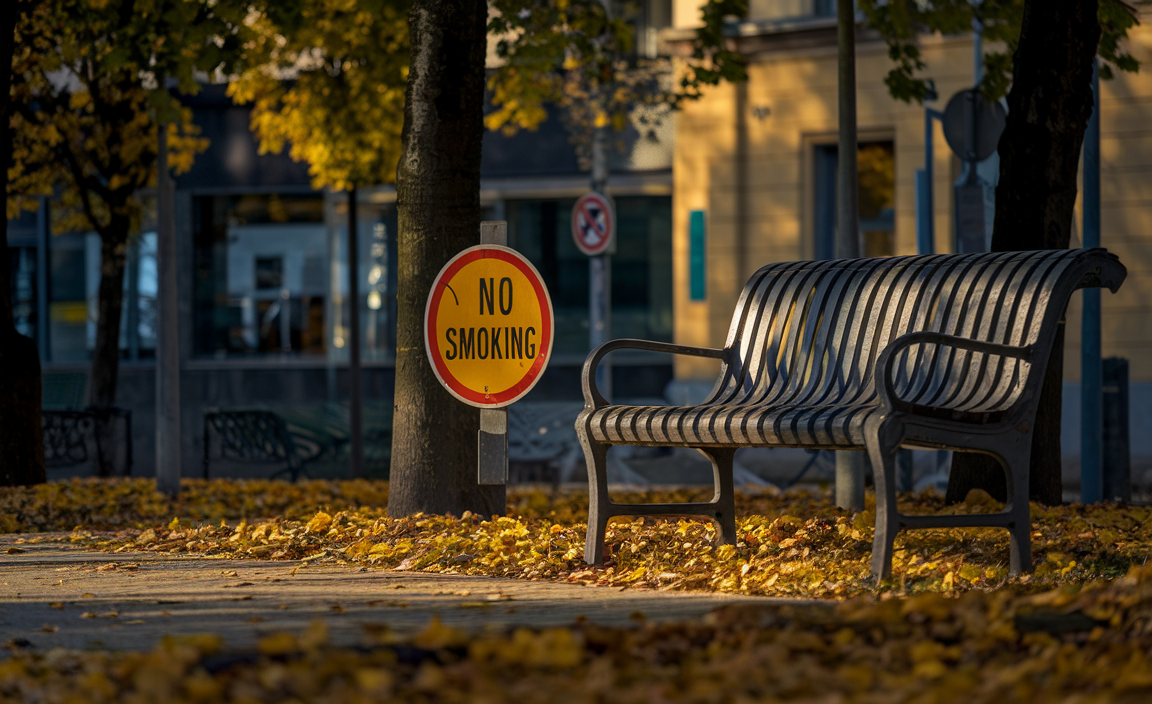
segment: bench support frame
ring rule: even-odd
[[[710,519],[716,526],[720,544],[736,544],[733,467],[736,447],[695,447],[713,464],[714,496],[709,502],[673,504],[614,504],[609,496],[607,474],[607,452],[610,446],[593,441],[588,433],[587,420],[589,413],[609,402],[599,393],[595,380],[596,367],[607,354],[618,349],[632,349],[720,359],[726,359],[728,353],[723,349],[705,348],[642,340],[621,339],[610,341],[596,348],[585,362],[582,377],[586,406],[577,421],[577,433],[585,455],[589,485],[589,516],[585,553],[585,563],[599,565],[604,563],[604,546],[607,522],[612,516],[700,516]]]
[[[585,563],[603,565],[606,528],[608,519],[615,516],[698,516],[710,519],[716,527],[719,544],[735,545],[737,540],[735,521],[733,462],[736,448],[698,448],[712,463],[714,483],[714,495],[709,502],[675,503],[620,504],[611,501],[608,490],[606,456],[610,446],[590,441],[585,433],[580,435],[589,471],[589,518],[585,552]]]
[[[984,437],[975,433],[964,435],[964,447],[940,441],[941,429],[891,416],[887,418],[875,418],[866,429],[867,449],[875,477],[876,493],[876,517],[871,564],[871,573],[877,581],[891,576],[894,539],[901,529],[981,527],[998,527],[1008,529],[1010,536],[1009,572],[1013,575],[1032,570],[1030,538],[1029,469],[1032,436],[1031,429],[1014,432],[1014,442],[1005,443],[1005,435],[1001,433]],[[899,512],[896,495],[896,455],[902,445],[960,450],[988,454],[1000,462],[1007,476],[1008,501],[1004,511],[986,514],[940,515],[908,515]]]

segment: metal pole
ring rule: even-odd
[[[37,273],[36,282],[37,314],[37,325],[36,329],[40,360],[44,362],[50,360],[50,247],[51,243],[48,200],[42,196],[39,206],[37,222]]]
[[[610,336],[611,318],[611,248],[603,254],[591,257],[589,261],[589,307],[590,349],[594,349],[608,340]],[[596,128],[593,137],[591,190],[606,195],[607,182],[609,177],[606,128]],[[609,359],[604,359],[597,370],[597,386],[606,399],[612,400],[612,384],[611,363]]]
[[[973,152],[969,153],[967,185],[979,184],[979,177],[977,172],[978,162],[975,158],[975,152],[978,136],[978,122],[976,94],[969,94],[972,102],[970,127],[971,133],[971,141]],[[971,22],[973,30],[973,69],[974,73],[973,90],[978,90],[983,74],[982,45],[982,23],[974,17]]]
[[[347,242],[348,255],[349,295],[349,333],[347,343],[349,347],[350,419],[350,473],[353,478],[363,477],[362,395],[360,309],[358,258],[358,202],[357,189],[354,185],[348,191]]]
[[[855,46],[855,10],[853,0],[838,0],[838,77],[839,111],[838,176],[837,192],[838,222],[835,243],[835,257],[839,259],[860,257],[862,250],[859,229],[857,172],[857,132]],[[836,505],[844,510],[859,511],[864,510],[864,489],[865,457],[861,451],[838,451],[836,455]]]
[[[157,266],[158,280],[157,303],[156,396],[156,466],[157,490],[171,497],[179,493],[181,480],[180,371],[178,323],[178,296],[173,185],[168,174],[167,157],[167,123],[159,124],[159,146],[157,162],[158,223],[157,234]]]
[[[130,241],[127,247],[126,265],[126,297],[124,314],[125,334],[129,359],[133,361],[138,361],[140,356],[139,331],[139,295],[140,253],[141,239],[136,237],[135,241]]]
[[[917,254],[934,254],[934,182],[934,149],[933,110],[925,107],[925,165],[923,171],[918,176],[918,185],[920,185],[920,196],[917,201],[918,205],[922,206],[923,212],[919,214],[918,221]]]
[[[1096,287],[1083,290],[1081,369],[1081,501],[1086,504],[1099,502],[1103,499],[1102,396],[1101,324],[1100,292]],[[1100,247],[1100,121],[1098,64],[1094,62],[1092,81],[1094,106],[1085,137],[1083,152],[1083,248]]]
[[[504,485],[508,483],[508,435],[507,408],[480,408],[480,428],[478,434],[478,485]],[[483,221],[481,225],[480,239],[482,245],[492,245],[507,246],[507,221]]]
[[[972,25],[974,33],[973,44],[974,78],[974,87],[978,88],[984,74],[982,47],[982,31],[983,27],[982,23],[979,19],[974,17],[972,20]],[[979,5],[978,2],[973,4]]]

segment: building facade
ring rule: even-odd
[[[749,18],[737,26],[734,41],[749,61],[747,84],[717,86],[678,115],[674,172],[673,255],[677,343],[704,346],[722,346],[740,288],[755,270],[770,262],[831,257],[831,238],[835,220],[835,175],[838,120],[835,4],[818,0],[752,1]],[[1128,48],[1141,63],[1141,71],[1101,82],[1102,244],[1120,257],[1130,272],[1119,294],[1103,293],[1103,355],[1128,358],[1131,378],[1131,432],[1134,460],[1147,471],[1152,462],[1152,259],[1152,75],[1152,29],[1145,24],[1133,29]],[[882,40],[862,27],[857,34],[857,75],[861,224],[866,256],[917,254],[916,170],[926,169],[925,107],[891,99],[882,80],[892,65]],[[935,80],[940,98],[927,106],[942,111],[950,96],[973,85],[973,37],[923,36],[918,40],[927,74]],[[938,122],[932,137],[934,251],[956,252],[953,187],[965,166],[949,150]],[[1073,476],[1079,451],[1079,294],[1068,311],[1065,362],[1064,447],[1067,469]],[[675,4],[676,27],[663,33],[664,41],[674,45],[688,38],[697,20],[698,1],[684,0]],[[715,374],[708,361],[678,357],[675,368],[676,383],[689,388]],[[999,172],[995,156],[978,170],[993,185]],[[1080,210],[1078,206],[1072,246],[1079,246]],[[1147,23],[1152,5],[1138,3]]]

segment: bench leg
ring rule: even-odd
[[[585,560],[586,564],[601,565],[604,561],[604,545],[607,521],[610,516],[606,461],[608,446],[591,441],[585,432],[578,431],[579,439],[585,455],[589,486],[589,512],[586,537]]]
[[[716,506],[716,512],[713,521],[717,527],[721,544],[735,545],[737,541],[735,521],[733,468],[735,449],[725,448],[698,448],[712,463],[714,479],[714,494],[712,501]]]
[[[876,502],[875,530],[871,563],[871,573],[876,580],[888,579],[891,574],[894,539],[900,528],[900,523],[896,497],[896,459],[899,446],[885,441],[889,440],[881,431],[881,427],[874,426],[871,432],[867,433],[867,447],[874,475]]]
[[[1029,489],[1030,465],[1030,438],[1025,442],[1021,442],[1019,450],[997,458],[1002,463],[1007,474],[1008,498],[1006,510],[1013,515],[1010,531],[1010,574],[1015,575],[1032,571]]]

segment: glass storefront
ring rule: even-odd
[[[326,353],[325,304],[328,297],[328,235],[324,220],[324,203],[321,195],[248,194],[236,196],[204,196],[193,199],[194,284],[193,337],[194,356],[215,358],[320,355]]]
[[[130,238],[126,256],[123,307],[121,316],[120,347],[127,359],[154,358],[156,343],[156,314],[157,278],[156,257],[157,247],[156,232],[149,231]],[[87,233],[83,240],[85,265],[83,281],[85,288],[85,348],[89,357],[95,346],[98,317],[98,300],[100,280],[101,250],[100,237],[94,233]],[[67,322],[68,313],[59,316],[57,328],[76,324]],[[64,328],[64,335],[75,335],[75,331]],[[57,311],[64,311],[63,306],[57,305]]]
[[[15,327],[20,334],[35,339],[37,331],[37,310],[35,297],[36,281],[36,264],[35,260],[36,250],[32,247],[14,247],[9,249],[9,273],[10,291]]]
[[[15,325],[20,333],[32,338],[42,347],[42,362],[87,362],[95,345],[100,277],[100,239],[95,233],[62,233],[47,236],[47,254],[41,272],[35,235],[41,213],[25,215],[9,222],[15,245],[9,249],[10,281]],[[157,285],[155,232],[133,234],[127,246],[120,342],[123,357],[131,360],[152,357],[155,351],[156,297]],[[46,305],[40,306],[41,290],[46,292]]]
[[[361,203],[357,209],[358,279],[362,361],[393,361],[396,335],[396,244],[397,218],[394,204]],[[347,264],[347,201],[344,194],[334,194],[330,199],[330,305],[329,309],[331,350],[330,357],[341,362],[348,359],[347,343],[349,310]]]
[[[207,359],[305,358],[346,361],[349,313],[346,238],[347,204],[343,193],[203,195],[192,199],[192,339],[194,358]],[[615,199],[618,225],[617,251],[612,260],[612,336],[672,340],[671,198],[666,196],[626,196]],[[588,352],[588,259],[575,248],[570,232],[571,198],[505,201],[502,208],[509,223],[509,243],[536,264],[550,289],[556,314],[556,354],[581,357]],[[89,360],[95,339],[100,268],[100,240],[94,233],[54,235],[48,257],[48,360],[62,362]],[[359,271],[362,359],[367,362],[392,362],[396,337],[397,223],[395,203],[360,202],[358,213]],[[121,344],[126,359],[147,359],[155,356],[157,276],[155,232],[147,231],[131,238],[127,256]],[[37,319],[36,248],[23,245],[11,248],[12,285],[18,329],[35,338]]]

